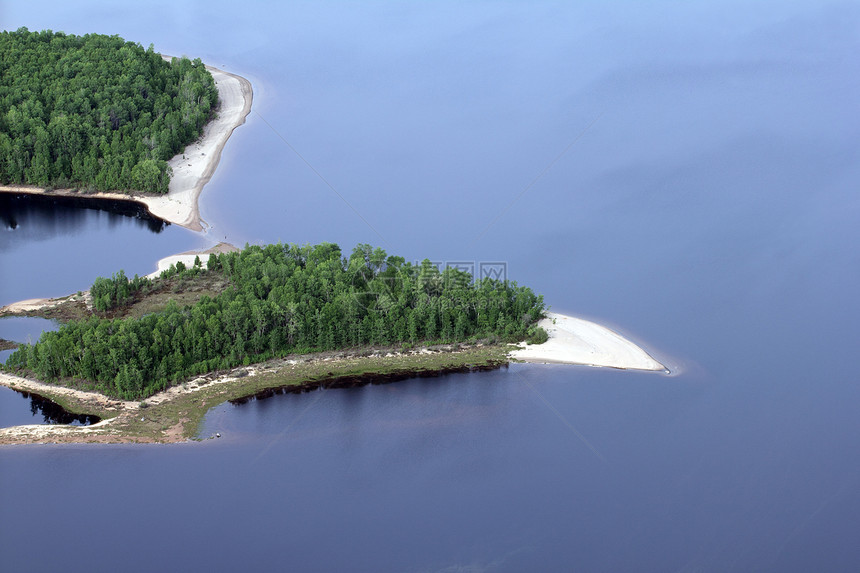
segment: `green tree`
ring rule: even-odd
[[[157,193],[167,193],[171,173],[166,161],[199,136],[217,104],[217,92],[212,77],[199,60],[178,59],[168,62],[152,51],[118,37],[93,34],[79,36],[50,32],[34,32],[21,28],[13,32],[0,32],[0,177],[0,183],[27,183],[42,186],[69,186],[119,191],[136,190]]]
[[[540,338],[546,334],[533,326],[544,310],[543,298],[513,282],[485,280],[472,283],[470,275],[449,282],[451,272],[440,273],[428,260],[417,267],[362,244],[345,260],[338,245],[326,243],[314,246],[281,245],[249,246],[239,253],[211,255],[205,272],[198,258],[189,270],[180,263],[165,271],[155,285],[137,275],[130,281],[121,270],[109,279],[97,278],[91,290],[96,309],[131,303],[138,294],[178,275],[184,279],[203,273],[216,273],[231,285],[215,297],[204,296],[193,306],[181,308],[172,300],[162,311],[135,319],[94,318],[66,324],[57,331],[45,333],[37,344],[22,346],[6,360],[7,369],[28,369],[45,379],[85,378],[103,386],[109,394],[129,399],[141,398],[191,375],[214,369],[246,364],[289,353],[360,345],[431,341],[463,341],[480,336],[512,341]],[[363,270],[361,283],[355,282],[357,269]]]

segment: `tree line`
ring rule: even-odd
[[[441,271],[427,259],[416,265],[368,245],[358,245],[347,258],[336,244],[325,243],[315,246],[278,244],[247,247],[239,253],[211,254],[205,266],[166,271],[166,276],[184,273],[220,273],[230,281],[225,291],[212,298],[204,296],[197,304],[181,308],[171,300],[165,310],[139,318],[109,319],[96,317],[68,323],[55,332],[46,332],[35,345],[23,345],[7,359],[5,369],[28,369],[44,380],[86,380],[104,394],[129,399],[143,398],[194,375],[290,354],[375,345],[458,342],[482,339],[519,341],[533,336],[537,342],[544,333],[534,325],[544,312],[543,298],[512,281],[489,279],[474,280],[469,273],[449,267]]]
[[[211,75],[199,59],[177,58],[168,63],[150,46],[145,51],[140,45],[115,36],[92,34],[81,36],[50,31],[32,32],[20,27],[16,32],[0,31],[0,184],[30,184],[42,187],[73,187],[103,191],[140,191],[166,194],[171,173],[167,161],[199,137],[218,103],[218,93]]]
[[[151,279],[135,275],[130,281],[122,269],[121,270],[110,278],[98,277],[94,282],[90,290],[93,308],[98,311],[103,312],[127,305],[132,301],[138,293],[146,293],[152,286]]]

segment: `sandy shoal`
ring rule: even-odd
[[[0,315],[8,313],[11,314],[21,313],[46,309],[56,305],[63,301],[58,299],[46,298],[37,298],[35,299],[29,299],[9,304],[0,308]]]
[[[510,353],[512,358],[526,362],[537,363],[559,363],[657,371],[665,371],[666,367],[657,361],[639,346],[610,329],[590,321],[556,313],[549,313],[538,324],[548,332],[549,338],[545,343],[538,345],[530,345],[520,344],[521,348]]]
[[[215,118],[207,123],[200,139],[186,146],[185,150],[167,162],[173,171],[167,194],[158,196],[133,195],[121,193],[81,193],[73,189],[58,189],[50,191],[34,186],[20,185],[0,186],[0,192],[11,193],[40,194],[126,201],[133,201],[144,204],[152,215],[169,222],[196,231],[203,231],[203,222],[200,217],[198,203],[200,193],[217,168],[223,148],[235,128],[243,124],[251,108],[253,96],[250,82],[243,77],[206,65],[212,75],[219,93],[220,105]]]

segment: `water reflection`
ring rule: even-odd
[[[116,218],[132,218],[140,227],[159,234],[169,223],[150,215],[144,206],[132,201],[110,200],[98,200],[89,198],[29,195],[13,195],[1,194],[0,199],[0,221],[7,232],[15,232],[17,240],[40,240],[62,235],[72,235],[91,222],[92,218],[106,214],[112,223],[117,223]],[[12,242],[7,238],[0,239],[0,249]]]
[[[200,246],[198,236],[182,228],[151,217],[144,207],[129,201],[98,201],[84,197],[47,197],[0,194],[0,256],[4,273],[0,281],[0,305],[31,298],[64,296],[89,287],[96,276],[109,276],[122,268],[130,276],[152,272],[158,258]]]
[[[21,392],[24,399],[30,399],[30,412],[34,417],[40,415],[42,416],[44,423],[51,424],[90,425],[99,422],[100,418],[94,415],[78,414],[71,414],[55,403],[35,393]]]
[[[507,370],[508,364],[495,365],[464,366],[450,367],[429,371],[413,372],[406,370],[383,373],[371,373],[355,375],[341,376],[265,389],[250,395],[230,400],[229,403],[237,406],[256,401],[261,401],[278,395],[306,393],[322,389],[344,389],[357,388],[369,385],[381,385],[413,379],[445,377],[450,374],[468,372],[486,372],[499,369],[503,367]]]
[[[27,424],[58,424],[84,426],[100,422],[99,416],[70,413],[54,402],[40,395],[24,391],[19,391],[4,387],[0,387],[0,411],[2,411],[2,423],[0,427],[8,427]]]

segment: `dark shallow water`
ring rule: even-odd
[[[255,89],[254,113],[234,135],[204,196],[203,216],[213,227],[207,238],[171,226],[157,235],[129,220],[120,238],[96,220],[51,244],[36,240],[0,249],[3,288],[26,297],[67,293],[122,264],[129,275],[172,253],[212,240],[370,243],[411,259],[504,264],[508,276],[543,292],[553,308],[617,326],[671,366],[676,376],[559,366],[518,365],[501,371],[289,396],[213,409],[200,433],[223,438],[173,446],[33,446],[0,450],[0,527],[0,558],[8,570],[55,570],[73,563],[128,569],[432,571],[602,570],[607,571],[854,571],[860,566],[855,537],[860,498],[858,379],[855,366],[860,282],[859,120],[855,110],[860,94],[860,10],[854,3],[798,2],[419,4],[294,3],[278,7],[209,3],[203,18],[192,4],[105,8],[99,3],[4,8],[3,27],[116,33],[168,53],[188,53],[251,78]],[[45,515],[116,515],[52,533],[50,551],[33,553],[31,541],[45,531]],[[85,276],[39,273],[39,255],[49,251]],[[327,183],[283,142],[288,141]]]
[[[49,198],[0,194],[0,259],[3,271],[0,280],[0,306],[25,299],[64,296],[90,287],[95,277],[110,275],[123,268],[129,276],[147,274],[155,270],[158,258],[200,246],[201,240],[185,229],[165,225],[162,221],[152,218],[132,203],[120,202],[97,203],[84,199]]]
[[[4,386],[0,386],[0,427],[7,427],[24,424],[63,424],[86,425],[98,421],[98,417],[73,415],[68,413],[58,405],[40,396],[12,390]],[[0,317],[0,339],[22,343],[31,343],[37,341],[43,332],[55,330],[59,327],[56,321],[39,318],[25,317]],[[0,363],[4,363],[15,350],[2,350],[0,354]]]
[[[55,403],[37,394],[16,391],[0,385],[0,417],[3,421],[3,427],[31,424],[48,424],[89,425],[97,422],[101,419],[96,416],[71,414]]]

